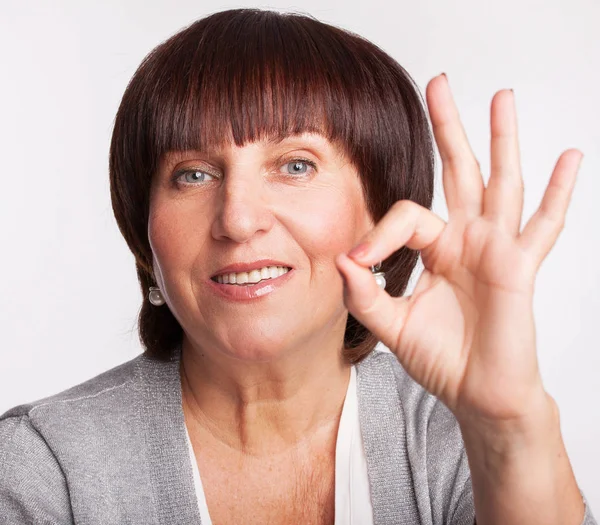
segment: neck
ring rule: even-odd
[[[311,342],[302,349],[288,350],[285,354],[268,361],[242,360],[194,346],[186,336],[183,343],[180,369],[184,415],[190,433],[207,435],[231,449],[253,456],[273,455],[285,452],[316,436],[336,434],[350,376],[350,365],[342,358],[343,338],[333,331],[324,340]]]

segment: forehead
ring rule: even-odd
[[[161,164],[170,165],[186,158],[191,154],[197,154],[208,157],[223,158],[245,149],[268,153],[292,149],[307,149],[314,152],[317,156],[330,159],[339,158],[345,158],[346,154],[341,144],[331,141],[322,133],[310,131],[288,134],[283,136],[275,135],[262,137],[255,141],[246,143],[238,146],[231,140],[227,140],[206,150],[193,149],[180,151],[168,151],[163,157]]]

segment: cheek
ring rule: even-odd
[[[192,261],[197,254],[198,248],[202,243],[200,239],[203,234],[199,225],[203,222],[197,216],[195,223],[191,223],[191,216],[178,208],[176,203],[168,202],[158,203],[151,207],[148,225],[148,236],[150,245],[154,255],[155,269],[155,274],[176,271],[176,267],[185,267],[187,263]]]
[[[311,196],[309,205],[295,207],[293,220],[294,226],[294,237],[307,253],[309,257],[316,259],[326,259],[334,266],[333,259],[337,254],[350,250],[364,233],[361,227],[364,210],[360,199],[342,192],[335,191],[317,195]]]

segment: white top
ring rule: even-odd
[[[349,384],[342,410],[336,445],[335,472],[335,525],[373,525],[373,511],[370,496],[366,462],[359,422],[358,401],[356,383],[356,368],[352,365]],[[186,426],[186,433],[193,472],[195,487],[202,525],[212,525],[194,452]]]

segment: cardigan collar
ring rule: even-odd
[[[180,347],[169,361],[160,361],[141,355],[136,371],[141,407],[138,414],[140,427],[144,430],[151,484],[157,512],[157,523],[168,523],[172,525],[188,525],[192,523],[201,523],[195,491],[192,468],[186,439],[179,368],[181,352]],[[357,364],[357,389],[360,427],[365,451],[373,511],[374,525],[388,525],[398,522],[398,508],[412,499],[401,487],[410,486],[410,472],[407,458],[404,421],[395,377],[390,359],[397,359],[388,351],[380,351],[376,348]]]

